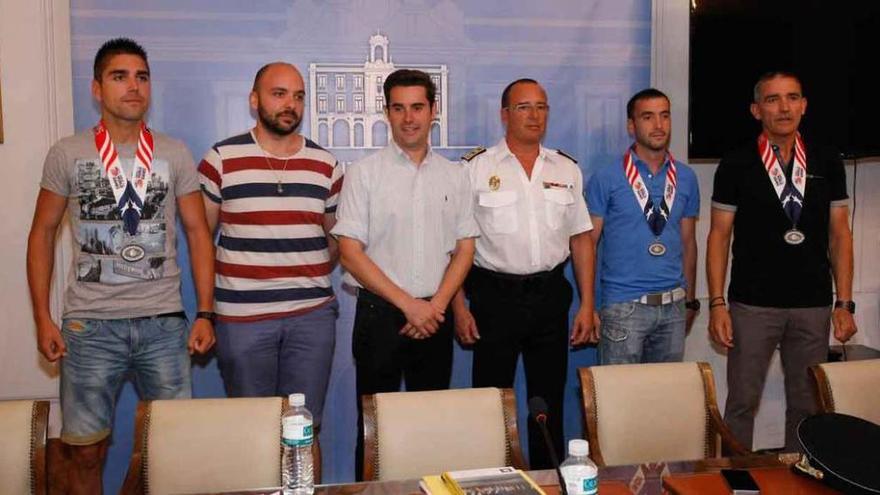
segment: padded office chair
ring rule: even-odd
[[[48,489],[46,451],[49,405],[49,401],[19,400],[0,401],[0,436],[3,440],[0,450],[0,494],[30,494],[45,495]]]
[[[241,398],[143,401],[138,404],[133,453],[122,492],[130,494],[155,494],[230,491],[281,486],[281,416],[288,407],[287,400],[279,397]],[[313,446],[315,482],[320,482],[320,453],[316,434]]]
[[[736,455],[746,455],[750,452],[736,441],[721,418],[717,408],[714,382],[711,368],[708,363],[687,362],[597,366],[579,369],[587,435],[590,445],[590,456],[600,466],[635,464],[666,461],[693,460],[720,456],[722,444]]]
[[[362,396],[364,423],[364,480],[412,479],[453,470],[511,466],[526,470],[517,432],[516,399],[512,389],[479,388],[418,392],[382,393]]]
[[[827,363],[811,366],[811,371],[815,380],[819,405],[821,411],[847,414],[880,424],[880,359]]]

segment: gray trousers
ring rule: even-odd
[[[791,308],[776,308],[753,306],[731,301],[730,310],[733,327],[733,348],[728,351],[727,370],[728,395],[724,415],[725,421],[738,441],[748,448],[752,447],[754,420],[760,401],[770,361],[777,346],[780,350],[783,369],[786,400],[785,449],[790,452],[800,451],[796,429],[801,420],[817,411],[816,393],[809,370],[809,366],[827,361],[829,340],[831,307]]]

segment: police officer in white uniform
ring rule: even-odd
[[[506,129],[505,137],[491,149],[479,148],[465,156],[476,200],[475,215],[480,229],[474,262],[463,291],[459,291],[453,302],[456,334],[461,343],[474,346],[474,360],[472,378],[474,387],[512,387],[519,355],[523,355],[528,397],[541,396],[549,406],[549,428],[561,459],[563,433],[562,410],[567,368],[568,344],[575,346],[595,341],[593,314],[594,249],[589,234],[592,226],[583,195],[582,174],[574,159],[560,151],[545,148],[540,144],[545,134],[549,107],[544,89],[533,79],[520,79],[507,86],[502,95],[500,117]],[[537,425],[529,422],[530,466],[536,469],[552,467]],[[573,260],[575,277],[581,296],[579,309],[569,332],[568,314],[572,299],[572,289],[563,272],[570,254]],[[470,308],[465,304],[465,293],[470,301]]]

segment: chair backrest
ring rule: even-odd
[[[0,449],[0,494],[47,494],[46,453],[46,442],[48,423],[49,401],[12,400],[10,401],[0,401],[0,436],[3,440]]]
[[[618,465],[665,461],[700,459],[717,455],[719,443],[713,425],[713,417],[721,422],[717,410],[711,369],[707,363],[688,362],[597,366],[579,369],[583,399],[587,435],[590,442],[591,457],[600,465]]]
[[[511,389],[477,388],[422,392],[383,393],[363,396],[364,426],[364,480],[410,479],[451,470],[493,467],[511,465],[521,469],[525,468],[517,432],[515,395]]]
[[[136,421],[134,450],[123,492],[158,494],[227,491],[279,486],[281,482],[281,419],[287,401],[279,397],[255,398],[201,399],[183,400],[160,400],[139,402]]]
[[[880,359],[827,363],[812,366],[811,370],[815,379],[820,408],[824,412],[834,412],[852,415],[875,423],[880,424]]]

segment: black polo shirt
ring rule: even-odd
[[[752,142],[729,153],[721,160],[714,177],[713,208],[735,211],[733,235],[731,278],[728,293],[729,300],[751,305],[769,307],[813,307],[830,305],[832,301],[832,281],[829,254],[829,224],[831,207],[848,205],[844,165],[839,156],[831,150],[806,145],[807,177],[804,202],[798,226],[807,238],[800,245],[788,245],[782,237],[792,226],[769,179],[758,151],[757,139]]]

